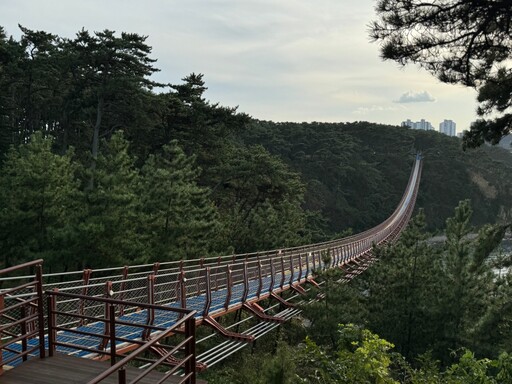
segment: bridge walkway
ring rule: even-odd
[[[7,371],[2,375],[1,380],[2,384],[25,384],[29,383],[46,384],[72,384],[87,383],[109,368],[109,363],[80,358],[62,354],[58,354],[51,358],[39,359],[31,359],[14,370]],[[141,384],[153,384],[158,382],[164,378],[165,374],[160,372],[153,371],[138,382]],[[129,382],[136,378],[140,373],[137,368],[128,367],[126,370],[126,381]],[[110,376],[105,379],[102,383],[107,384],[118,384],[118,377]],[[172,384],[176,384],[180,382],[180,378],[172,376],[165,383]],[[196,384],[206,384],[206,382],[201,380],[196,380]]]
[[[393,214],[381,224],[365,232],[342,239],[299,247],[249,254],[139,266],[67,273],[42,275],[42,259],[24,267],[36,268],[35,276],[30,283],[30,276],[2,278],[0,273],[0,282],[5,286],[18,284],[17,288],[0,290],[0,366],[16,366],[30,357],[45,357],[45,351],[98,360],[109,359],[114,367],[117,360],[130,356],[131,351],[143,349],[156,356],[159,363],[174,367],[174,372],[189,373],[212,365],[300,312],[291,305],[279,313],[270,316],[256,303],[268,298],[286,304],[279,294],[292,289],[302,293],[301,285],[307,282],[314,284],[315,272],[330,268],[345,268],[349,279],[363,272],[373,261],[372,250],[373,245],[394,241],[407,223],[414,207],[421,174],[421,157],[417,156],[403,197]],[[226,337],[227,341],[199,355],[199,362],[195,362],[195,325],[207,324]],[[244,309],[261,322],[241,334],[224,329],[215,319],[228,313]],[[178,336],[179,346],[164,346],[170,335]],[[55,281],[64,277],[66,282]]]

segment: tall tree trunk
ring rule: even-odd
[[[91,151],[92,155],[92,160],[90,168],[91,174],[89,182],[88,189],[91,190],[94,188],[94,172],[96,168],[96,162],[99,150],[99,132],[101,124],[104,106],[104,99],[102,95],[98,97],[97,111],[96,122],[94,127],[93,136],[92,147]]]

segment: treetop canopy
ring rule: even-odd
[[[512,85],[512,69],[511,65],[512,41],[511,27],[512,9],[512,1],[508,0],[435,0],[431,1],[411,0],[379,0],[376,7],[377,19],[370,24],[370,38],[381,43],[381,57],[385,60],[393,60],[402,65],[412,63],[417,64],[426,69],[443,82],[459,84],[476,88],[479,93],[477,100],[480,104],[477,111],[480,116],[491,114],[504,114],[493,120],[478,120],[464,136],[464,147],[480,146],[486,140],[496,145],[504,135],[508,135],[512,127],[512,115],[506,112],[511,105]]]

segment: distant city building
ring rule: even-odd
[[[445,134],[449,136],[456,136],[456,123],[451,120],[449,120],[445,119],[444,121],[439,124],[439,132]]]
[[[406,119],[408,120],[402,122],[401,125],[403,127],[409,127],[413,129],[424,130],[433,130],[433,128],[432,124],[424,119],[422,119],[418,122],[413,122],[409,119]]]
[[[408,127],[413,128],[414,123],[409,119],[406,119],[408,120],[402,122],[401,125],[403,127]]]

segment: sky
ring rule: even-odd
[[[238,110],[261,120],[305,122],[341,122],[364,121],[396,125],[407,119],[414,121],[426,119],[437,129],[444,118],[455,121],[459,133],[476,119],[476,92],[461,86],[444,84],[425,71],[413,66],[401,67],[394,62],[382,61],[379,56],[379,44],[370,42],[367,25],[376,18],[373,0],[145,0],[1,0],[0,5],[0,23],[9,35],[20,38],[19,24],[33,30],[40,30],[71,38],[83,28],[92,32],[106,29],[149,36],[145,42],[153,48],[151,57],[158,60],[155,65],[161,71],[154,77],[157,81],[175,84],[192,72],[203,74],[208,90],[204,96],[212,102],[231,107],[238,106]]]

